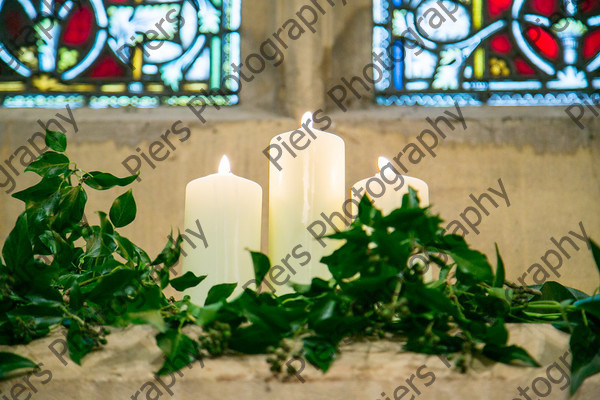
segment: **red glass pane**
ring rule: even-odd
[[[538,27],[531,27],[526,30],[526,35],[530,40],[531,44],[535,47],[545,56],[550,59],[556,59],[558,55],[559,49],[558,45],[553,36],[552,36],[545,30]]]
[[[530,66],[527,62],[520,58],[516,58],[512,61],[514,61],[515,68],[518,73],[522,75],[535,75],[535,71],[532,66]]]
[[[585,13],[600,9],[600,2],[597,0],[584,0],[580,3],[579,7],[581,11]]]
[[[498,16],[510,8],[512,1],[510,0],[489,0],[488,3],[488,10],[489,16],[493,18],[494,17]]]
[[[600,29],[590,33],[584,38],[583,45],[583,54],[586,59],[592,58],[594,56],[600,51]]]
[[[74,46],[81,45],[87,42],[92,32],[92,25],[94,20],[92,11],[88,7],[84,6],[73,12],[69,20],[66,25],[63,37],[63,42],[67,45]]]
[[[558,11],[556,0],[530,0],[531,7],[532,11],[537,12],[543,15],[550,15]]]
[[[22,5],[17,2],[17,0],[6,0],[0,9],[1,15],[0,24],[2,24],[3,32],[6,36],[2,35],[8,47],[21,46],[28,44],[35,43],[35,32],[33,26],[34,24],[25,11]]]
[[[507,34],[501,34],[494,37],[490,40],[490,49],[498,53],[505,54],[509,53],[512,47],[509,38]]]
[[[23,13],[19,12],[15,10],[11,10],[6,12],[3,19],[4,19],[5,26],[8,34],[11,39],[16,40],[21,36],[25,35],[26,25],[23,17]],[[33,29],[32,27],[29,29]]]
[[[121,77],[125,76],[125,71],[124,67],[119,64],[112,56],[104,55],[96,64],[90,72],[89,75],[90,77],[99,78],[108,78]]]

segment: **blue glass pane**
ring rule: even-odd
[[[394,87],[397,89],[402,89],[403,87],[404,58],[404,44],[399,40],[394,43],[393,48],[393,52],[392,57],[394,68]]]

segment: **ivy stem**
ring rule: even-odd
[[[564,306],[560,303],[556,301],[547,300],[545,301],[537,301],[530,303],[526,305],[526,308],[535,309],[554,309],[559,311],[564,310],[574,311],[577,308],[573,306]]]
[[[543,295],[540,291],[526,286],[521,286],[511,282],[507,281],[505,281],[505,285],[511,288],[512,289],[521,289],[523,292],[539,296]]]
[[[587,317],[585,311],[583,310],[581,310],[582,318],[585,325],[587,327],[589,326],[588,323]]]
[[[104,276],[112,273],[119,269],[123,268],[122,267],[121,264],[113,269],[107,274],[100,275],[83,282],[80,284],[78,285],[81,287],[85,286],[99,279],[104,277]]]
[[[83,320],[78,316],[70,312],[64,305],[60,305],[61,308],[66,315],[70,318],[76,321],[81,325],[86,325],[86,322]]]
[[[453,286],[449,285],[448,287],[447,285],[449,292],[449,298],[456,307],[458,313],[460,318],[464,321],[466,319],[462,311],[462,307],[459,302],[454,290]],[[470,340],[470,336],[466,330],[465,332],[466,333]]]
[[[573,329],[571,325],[572,324],[569,324],[568,318],[566,312],[566,308],[568,308],[561,305],[560,307],[560,311],[564,322],[565,322],[569,329],[571,336],[573,333]]]

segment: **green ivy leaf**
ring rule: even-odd
[[[445,313],[459,320],[461,319],[455,305],[451,301],[441,290],[427,287],[419,283],[408,282],[404,282],[403,285],[407,298],[413,303],[433,308],[437,312]]]
[[[206,278],[206,275],[196,276],[193,272],[189,271],[180,277],[169,280],[172,287],[181,292],[189,288],[197,286],[201,282]]]
[[[82,330],[78,323],[72,321],[67,334],[67,345],[70,358],[79,365],[81,365],[81,361],[83,357],[93,350],[95,346],[94,339],[89,332]]]
[[[45,177],[37,184],[28,188],[13,194],[11,196],[27,203],[32,201],[39,202],[49,198],[58,191],[62,182],[61,178],[55,177]]]
[[[489,318],[505,318],[510,311],[510,305],[511,303],[506,300],[506,294],[503,298],[499,296],[489,295],[481,295],[477,294],[472,297],[474,307]],[[498,290],[502,290],[499,288],[489,288],[487,293],[491,293],[493,289]]]
[[[0,352],[0,379],[4,378],[11,372],[23,369],[37,369],[38,365],[29,359],[13,353],[7,352]]]
[[[172,231],[168,239],[167,243],[159,255],[153,260],[151,264],[154,265],[164,264],[163,267],[168,269],[169,268],[177,263],[180,257],[181,253],[181,245],[183,241],[183,238],[181,234],[178,234],[176,239],[173,239]]]
[[[46,145],[53,150],[59,152],[64,152],[67,147],[67,142],[66,135],[62,132],[46,130],[45,141]]]
[[[271,266],[270,267],[270,262],[268,257],[264,254],[259,252],[250,251],[254,268],[255,277],[256,283],[256,287],[258,288],[262,282],[264,278],[269,271]]]
[[[505,303],[509,308],[512,303],[514,294],[514,292],[512,289],[495,287],[491,287],[493,288],[488,288],[487,291],[489,295],[497,298],[500,299],[505,302]]]
[[[575,295],[564,286],[558,282],[552,281],[546,281],[540,288],[542,295],[540,296],[535,296],[532,300],[551,300],[559,302],[566,300],[576,300]]]
[[[570,392],[572,396],[578,389],[585,379],[600,372],[600,335],[584,325],[577,325],[574,329],[571,335],[570,342],[570,346],[572,355],[571,372],[571,381]]]
[[[493,287],[500,288],[504,287],[505,277],[505,270],[504,263],[499,252],[498,246],[495,242],[495,247],[497,259],[497,264],[496,275],[495,275]]]
[[[453,246],[450,250],[445,251],[453,258],[457,265],[457,278],[465,280],[469,283],[477,283],[482,282],[492,285],[493,275],[492,269],[485,255],[478,251],[470,249],[466,244],[462,238],[462,245]]]
[[[101,211],[97,211],[98,217],[99,215],[100,225],[100,231],[103,233],[111,235],[114,233],[114,228],[108,217],[106,213]]]
[[[600,247],[597,243],[590,239],[589,241],[591,248],[592,254],[597,268],[599,273],[599,279],[600,277]]]
[[[170,268],[175,265],[176,265],[181,255],[181,245],[183,238],[180,233],[174,241],[171,231],[167,243],[159,255],[152,261],[151,265],[156,266],[162,264],[162,267],[155,269],[162,290],[168,286],[170,277]]]
[[[76,282],[74,282],[70,289],[69,296],[69,305],[72,310],[76,311],[80,310],[83,305],[83,302],[81,290],[79,284]]]
[[[589,297],[589,295],[582,291],[570,287],[566,287],[566,288],[574,297],[577,300],[585,299]]]
[[[5,264],[9,271],[15,271],[22,268],[26,265],[32,263],[33,259],[32,243],[29,238],[29,234],[26,214],[22,213],[18,218],[14,228],[10,233],[5,242],[2,250],[2,254]]]
[[[418,197],[417,192],[411,187],[408,188],[408,193],[404,194],[403,198],[402,199],[402,204],[401,208],[406,209],[411,209],[420,208],[420,201]]]
[[[15,321],[19,319],[31,323],[38,329],[46,330],[46,328],[59,323],[63,320],[63,312],[56,304],[48,305],[40,305],[28,304],[13,309],[6,314],[8,318],[14,325],[19,324]]]
[[[91,229],[96,232],[92,235],[86,236],[86,250],[84,256],[87,259],[92,260],[99,265],[103,265],[106,259],[111,257],[112,254],[116,247],[111,235],[101,232],[97,229]]]
[[[493,344],[495,345],[502,346],[506,344],[508,339],[509,335],[503,320],[499,318],[495,320],[491,326],[486,327],[486,339],[487,343]]]
[[[53,226],[56,230],[60,231],[66,227],[73,224],[78,224],[82,219],[84,214],[85,206],[87,202],[87,195],[84,189],[80,186],[76,186],[74,187],[66,188],[61,194],[56,213],[53,219]]]
[[[582,309],[589,313],[594,315],[600,319],[600,294],[596,294],[598,295],[591,296],[587,298],[576,301],[574,305],[581,309]]]
[[[33,339],[45,336],[50,332],[50,327],[61,322],[63,318],[62,310],[55,306],[27,304],[13,309],[6,313],[6,318],[9,322],[11,327],[16,331],[22,331],[24,325],[27,326],[27,334],[20,337],[15,341],[19,343],[28,343]]]
[[[144,310],[146,311],[131,312],[126,315],[129,322],[136,324],[148,324],[156,328],[158,331],[163,332],[167,330],[167,326],[163,317],[160,310]]]
[[[159,347],[163,352],[165,356],[165,360],[162,367],[155,373],[162,375],[177,371],[193,362],[199,358],[199,344],[186,335],[175,329],[170,329],[165,332],[156,335],[156,340]]]
[[[121,322],[125,327],[128,323],[141,324],[148,324],[153,326],[161,332],[167,331],[167,324],[162,314],[162,308],[168,304],[158,285],[153,284],[148,286],[141,286],[136,289],[134,293],[127,289],[126,290],[130,293],[124,313],[119,313],[117,320]]]
[[[405,231],[412,229],[415,225],[425,223],[424,217],[426,217],[425,210],[418,208],[406,208],[402,207],[404,208],[399,208],[393,211],[383,218],[383,222],[387,225],[392,226],[397,229],[401,229]]]
[[[187,307],[188,312],[194,319],[194,323],[200,326],[203,326],[212,322],[216,320],[219,313],[223,306],[223,303],[216,303],[203,307],[199,307],[191,303]]]
[[[69,170],[70,160],[63,154],[48,151],[44,153],[36,160],[29,164],[25,171],[30,171],[44,177],[48,177],[57,176],[65,173]]]
[[[282,337],[278,332],[276,332],[267,325],[263,323],[253,323],[252,325],[241,327],[233,330],[229,345],[231,349],[248,354],[259,354],[264,353],[269,346],[276,346],[280,341]]]
[[[219,302],[219,301],[227,299],[233,292],[237,286],[237,283],[225,283],[221,284],[218,284],[212,287],[211,288],[208,293],[205,302],[205,306],[211,304]]]
[[[303,339],[303,347],[306,360],[316,367],[324,372],[327,372],[337,355],[336,347],[326,338],[318,336],[311,336]]]
[[[379,276],[368,276],[348,282],[339,282],[340,286],[346,295],[360,300],[364,299],[368,299],[369,302],[384,301],[389,300],[393,294],[396,283],[399,281],[393,268],[388,266]]]
[[[109,301],[113,294],[120,291],[127,286],[134,285],[132,286],[137,286],[136,278],[138,277],[138,273],[136,271],[128,269],[118,269],[105,275],[94,285],[92,290],[87,294],[86,298],[97,303],[105,303]]]
[[[358,216],[356,220],[358,223],[370,226],[377,220],[381,219],[382,215],[381,211],[375,208],[372,204],[370,200],[366,194],[361,199],[359,204],[358,211]]]
[[[520,347],[512,345],[510,346],[504,346],[488,343],[483,349],[483,354],[487,357],[495,361],[507,364],[514,364],[516,361],[528,366],[537,367],[541,366],[534,358],[529,355],[527,351]]]
[[[125,237],[115,232],[112,236],[115,242],[118,246],[116,250],[118,254],[127,260],[129,260],[129,264],[132,268],[135,265],[139,265],[141,264],[146,265],[150,264],[150,259],[146,252]]]
[[[106,190],[118,186],[124,187],[130,184],[137,179],[140,173],[128,177],[120,178],[115,176],[111,174],[98,171],[91,171],[83,176],[83,182],[94,189],[101,190]]]
[[[113,203],[110,209],[109,215],[111,220],[116,228],[123,227],[127,225],[132,222],[135,218],[137,210],[136,204],[132,194],[132,190],[130,189],[125,193],[117,198]]]
[[[270,294],[266,293],[257,295],[252,291],[247,289],[240,296],[230,303],[225,306],[228,311],[240,312],[251,322],[257,324],[266,324],[273,332],[283,333],[291,331],[292,325],[300,319],[305,318],[305,311],[303,305],[288,306],[288,302],[277,306]]]

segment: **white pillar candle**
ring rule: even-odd
[[[322,256],[331,254],[338,245],[338,241],[324,239],[325,247],[306,229],[311,225],[313,232],[333,233],[334,229],[323,216],[331,220],[332,213],[338,213],[333,218],[333,224],[339,229],[344,229],[346,223],[342,209],[345,198],[345,148],[344,141],[336,135],[315,129],[312,123],[312,113],[305,113],[302,120],[302,127],[296,130],[278,135],[272,139],[268,148],[270,156],[269,203],[269,251],[272,267],[267,277],[270,287],[279,294],[289,292],[288,282],[309,283],[314,276],[326,279],[331,277],[326,265],[319,262]]]
[[[367,194],[373,205],[385,215],[398,208],[400,208],[404,194],[408,193],[408,188],[411,187],[416,191],[419,198],[421,207],[427,207],[429,204],[429,192],[428,185],[422,180],[417,178],[401,175],[387,158],[383,157],[379,157],[378,162],[378,168],[380,172],[374,176],[360,181],[353,185],[351,196],[358,201],[353,201],[352,214],[356,216],[358,212],[357,205],[363,195]]]
[[[251,256],[248,250],[259,251],[261,237],[262,189],[259,184],[232,174],[228,158],[223,156],[217,173],[191,181],[186,187],[184,233],[184,241],[182,245],[183,257],[183,272],[191,271],[198,276],[207,275],[206,279],[197,286],[186,290],[184,294],[189,294],[194,303],[203,305],[209,288],[218,283],[239,283],[235,293],[242,292],[242,286],[254,278],[254,272]],[[205,242],[196,236],[200,234],[205,237]]]
[[[417,178],[401,175],[387,158],[383,157],[378,157],[378,166],[379,172],[373,177],[361,180],[353,185],[351,196],[358,201],[352,201],[352,213],[355,217],[358,213],[358,209],[357,204],[365,193],[371,201],[374,207],[382,211],[383,215],[387,215],[396,209],[401,207],[403,196],[409,192],[409,187],[411,187],[417,192],[420,207],[425,207],[429,206],[429,192],[428,185],[422,180]],[[408,264],[411,265],[418,263],[422,263],[427,258],[420,253],[415,255],[409,259]],[[431,282],[433,279],[433,269],[430,264],[423,277],[425,282]]]

